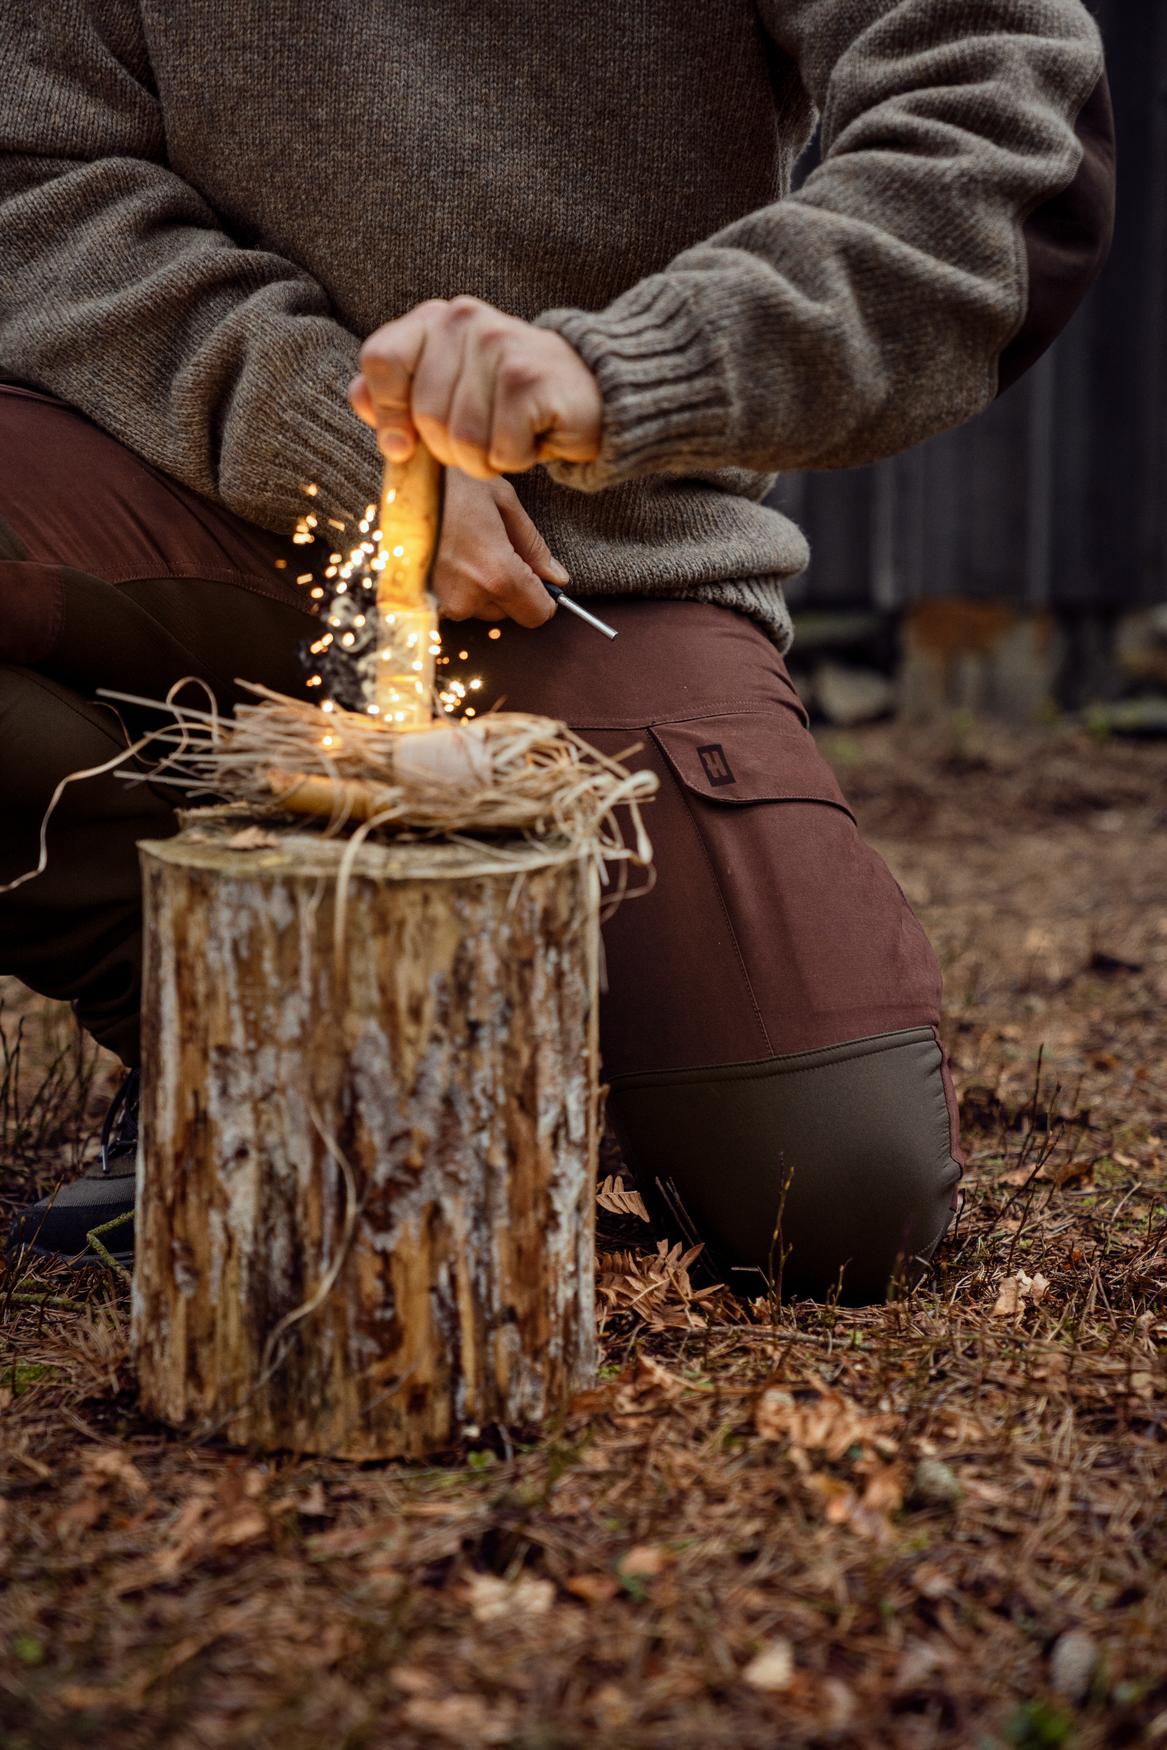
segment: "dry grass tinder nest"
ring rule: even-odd
[[[262,703],[240,707],[233,720],[169,703],[176,724],[154,736],[173,748],[149,776],[203,794],[246,803],[255,813],[291,812],[318,816],[331,834],[353,823],[445,833],[512,831],[560,835],[579,849],[594,840],[603,856],[628,856],[612,811],[627,805],[636,837],[634,859],[647,865],[652,853],[638,807],[657,791],[657,779],[649,770],[634,773],[581,740],[566,725],[547,718],[512,712],[490,713],[472,722],[440,721],[423,733],[396,731],[334,706],[329,712],[248,683]]]

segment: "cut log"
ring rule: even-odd
[[[594,1198],[597,1119],[598,886],[592,865],[551,842],[487,848],[427,843],[359,847],[348,884],[342,955],[334,955],[337,880],[346,842],[295,832],[264,848],[230,849],[245,820],[238,811],[208,810],[201,825],[141,846],[145,910],[144,1036],[132,1336],[144,1410],[179,1429],[220,1432],[236,1443],[366,1458],[416,1455],[452,1444],[469,1426],[534,1424],[590,1381],[594,1368]]]

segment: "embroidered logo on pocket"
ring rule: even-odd
[[[716,787],[733,784],[737,781],[729,766],[721,744],[710,744],[696,749],[710,785]]]

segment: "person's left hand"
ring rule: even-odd
[[[377,330],[365,343],[361,355],[362,372],[350,386],[350,400],[359,417],[375,428],[381,453],[396,464],[410,459],[419,434],[438,460],[481,481],[524,470],[546,460],[590,461],[599,455],[603,409],[597,380],[571,345],[554,331],[537,328],[470,296],[429,301]]]
[[[443,618],[454,621],[510,619],[531,629],[551,619],[557,607],[540,580],[547,577],[562,586],[570,581],[566,569],[554,558],[509,481],[498,479],[482,483],[453,468],[447,470],[442,531],[432,584]]]

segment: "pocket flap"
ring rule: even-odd
[[[810,735],[789,712],[737,712],[653,726],[651,732],[678,778],[690,790],[715,801],[742,804],[770,801],[812,801],[830,804],[852,814],[834,774]]]

